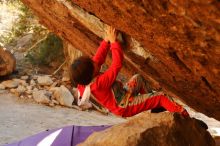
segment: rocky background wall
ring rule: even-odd
[[[22,0],[24,4],[31,8],[35,14],[39,17],[41,23],[70,43],[75,48],[80,50],[85,54],[90,56],[94,54],[104,34],[104,30],[107,24],[113,26],[122,32],[123,36],[124,59],[124,67],[121,71],[128,77],[135,73],[140,73],[149,81],[155,89],[162,89],[173,96],[179,97],[194,109],[214,118],[220,120],[220,49],[220,2],[216,0],[132,0],[134,1],[124,0],[122,1],[116,0],[31,0]],[[110,57],[107,57],[107,64],[111,63]]]

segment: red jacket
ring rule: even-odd
[[[122,67],[123,55],[120,44],[117,42],[110,44],[110,49],[112,53],[112,61],[111,65],[104,73],[97,76],[95,80],[91,85],[90,88],[91,88],[91,92],[96,98],[99,103],[108,109],[113,113],[118,115],[122,115],[123,109],[119,107],[116,103],[112,89],[112,85],[116,79],[117,76],[119,72]],[[97,63],[100,68],[103,63],[104,63],[109,49],[109,45],[106,41],[102,41],[94,57],[93,56],[93,61]],[[78,89],[80,93],[80,96],[82,96],[84,91],[85,87],[84,85],[78,85]]]
[[[122,66],[123,54],[119,43],[116,42],[111,44],[110,48],[112,53],[112,63],[110,67],[104,73],[97,76],[95,80],[90,86],[91,92],[96,98],[98,102],[108,109],[113,113],[117,115],[122,115],[120,116],[127,117],[132,116],[141,112],[144,111],[155,108],[159,107],[163,107],[169,111],[172,112],[181,112],[183,111],[183,107],[174,102],[170,100],[165,96],[161,95],[155,96],[148,98],[144,101],[135,105],[131,105],[124,108],[118,106],[113,93],[112,86]],[[107,42],[103,41],[98,49],[96,54],[93,58],[93,61],[97,63],[100,67],[105,61],[105,59],[107,55],[109,47]],[[78,89],[80,93],[81,98],[82,96],[85,88],[86,87],[82,85],[78,85]]]

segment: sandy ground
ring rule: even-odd
[[[24,138],[32,135],[46,130],[60,127],[70,125],[109,125],[119,123],[125,121],[125,119],[120,118],[109,115],[109,116],[102,115],[96,112],[80,111],[73,109],[56,106],[57,107],[50,107],[34,103],[35,102],[20,99],[6,92],[7,93],[0,94],[0,145],[15,142]]]

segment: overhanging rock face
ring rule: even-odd
[[[93,55],[97,49],[101,37],[103,37],[106,24],[111,25],[122,31],[124,35],[124,45],[125,59],[123,72],[130,76],[135,73],[140,73],[151,82],[154,88],[162,88],[170,94],[180,97],[183,100],[191,107],[207,115],[220,120],[220,23],[220,2],[216,0],[136,0],[131,1],[127,0],[68,0],[22,0],[27,6],[31,8],[40,19],[41,23],[68,41],[76,48],[88,55]],[[107,63],[111,62],[110,57],[107,57]]]

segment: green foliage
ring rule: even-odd
[[[6,45],[6,44],[10,44],[17,38],[25,34],[30,32],[34,33],[37,32],[37,33],[41,31],[45,31],[45,28],[43,27],[39,24],[38,23],[34,17],[34,16],[31,10],[27,7],[19,0],[8,0],[7,3],[7,7],[9,7],[11,9],[16,9],[13,11],[17,11],[19,13],[17,21],[16,21],[12,27],[10,32],[9,33],[4,35],[5,36],[1,36],[0,41],[1,42]],[[0,0],[0,4],[2,3]]]
[[[57,61],[60,60],[60,61],[64,58],[63,51],[63,44],[61,39],[55,35],[51,33],[49,34],[48,34],[47,38],[41,42],[34,48],[29,52],[28,52],[27,56],[26,56],[28,60],[32,63],[36,65],[49,65],[49,63],[55,60]]]

